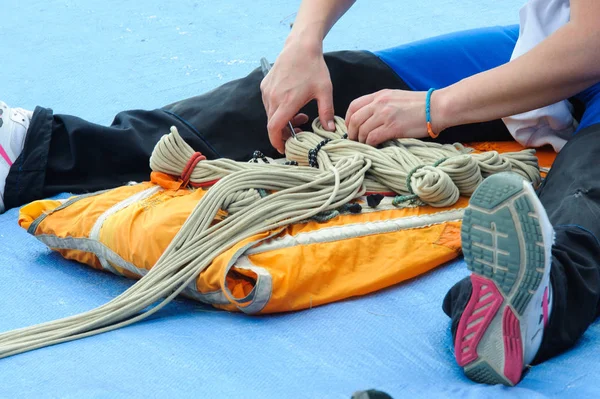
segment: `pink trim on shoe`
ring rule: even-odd
[[[0,156],[7,162],[10,167],[11,165],[12,167],[13,163],[5,150],[1,144],[0,147]]]
[[[520,331],[520,322],[508,305],[504,310],[503,317],[503,330],[504,352],[504,375],[515,385],[520,381],[523,367],[523,349]]]
[[[456,335],[455,346],[455,355],[458,365],[462,367],[478,358],[477,347],[487,328],[493,319],[501,305],[504,299],[494,283],[490,280],[484,278],[472,273],[471,278],[473,290],[471,297],[460,319]]]

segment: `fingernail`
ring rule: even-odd
[[[328,127],[331,131],[335,130],[335,125],[334,121],[329,121],[327,125],[328,125]]]

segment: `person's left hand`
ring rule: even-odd
[[[426,92],[416,92],[401,90],[392,90],[386,89],[356,99],[349,106],[345,119],[348,130],[349,139],[375,146],[387,140],[398,138],[422,138],[428,136],[425,111]]]

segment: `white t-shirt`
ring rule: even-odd
[[[515,139],[525,146],[536,147],[548,144],[552,145],[558,153],[577,128],[577,123],[572,114],[572,106],[567,100],[546,107],[510,117],[504,118],[504,122]],[[519,37],[512,55],[511,60],[516,58],[530,50],[555,31],[570,20],[570,0],[531,0],[520,9],[520,28]]]

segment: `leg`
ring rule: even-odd
[[[37,107],[28,129],[23,150],[11,168],[7,178],[4,199],[7,208],[63,192],[81,193],[120,186],[130,181],[148,180],[150,171],[148,161],[156,142],[174,125],[190,145],[211,159],[222,157],[243,161],[250,159],[254,149],[271,156],[277,155],[269,143],[266,131],[266,117],[260,93],[261,72],[258,68],[246,77],[226,84],[210,92],[151,111],[136,110],[119,113],[110,127],[93,124],[76,117],[64,115],[54,115],[50,109]],[[328,53],[325,58],[330,71],[334,88],[334,105],[338,114],[344,114],[351,101],[360,96],[386,88],[410,89],[385,63],[371,53],[359,51]],[[302,110],[313,118],[317,115],[316,104],[309,104]]]
[[[268,155],[275,155],[266,135],[266,117],[262,104],[259,86],[263,75],[258,69],[245,78],[231,82],[203,95],[179,102],[154,111],[131,111],[119,113],[110,127],[99,126],[72,116],[54,115],[50,109],[36,108],[21,155],[14,163],[6,180],[5,202],[8,208],[62,192],[83,192],[115,187],[132,180],[147,180],[149,174],[148,159],[157,141],[174,124],[190,145],[210,158],[224,157],[246,161],[256,149]],[[351,101],[358,97],[386,88],[411,90],[418,89],[424,84],[440,87],[508,61],[516,36],[516,27],[476,30],[443,36],[425,41],[372,54],[367,52],[335,52],[325,56],[334,87],[334,106],[338,115],[343,115]],[[441,137],[445,142],[512,139],[501,120],[449,129]],[[314,101],[302,110],[312,118],[318,113]],[[480,50],[491,46],[498,50],[492,54]],[[416,79],[429,74],[431,79]],[[442,59],[446,64],[440,65]]]
[[[548,309],[551,316],[545,321],[543,297],[540,307],[534,303],[529,312],[535,317],[541,315],[540,321],[544,321],[543,339],[522,365],[539,363],[556,355],[573,346],[600,312],[600,244],[596,237],[600,236],[598,221],[600,214],[600,170],[589,167],[600,154],[600,125],[594,125],[583,130],[563,148],[539,192],[539,200],[556,232],[556,238],[545,268],[549,270],[552,292]],[[459,281],[448,293],[443,304],[444,311],[452,318],[451,328],[454,341],[457,345],[457,359],[461,360],[461,339],[471,338],[459,326],[464,319],[473,323],[471,327],[477,327],[471,302],[480,302],[483,308],[487,303],[477,278]],[[508,376],[510,353],[506,344],[509,334],[496,327],[497,341],[503,337],[505,342],[496,348],[500,359],[493,371],[496,375],[491,379],[483,379],[470,373],[473,378],[484,382],[516,383],[520,377],[520,370],[513,370],[513,380],[501,381]],[[478,361],[486,357],[486,339],[488,347],[494,331],[493,321],[486,327],[482,327],[485,332],[479,341],[473,343],[477,348]],[[502,289],[508,280],[501,280],[498,271],[491,271],[489,276],[494,282],[494,290]],[[516,282],[523,281],[526,287],[540,293],[543,284],[531,284],[519,275]],[[540,268],[536,261],[528,260],[521,263],[521,270]],[[482,239],[474,239],[463,230],[463,245],[473,245]],[[520,343],[523,352],[532,346],[530,341],[521,338],[528,334],[521,329]],[[501,301],[509,301],[512,308],[518,310],[511,294],[502,293]],[[472,256],[468,259],[467,254],[474,251],[466,249],[465,258],[472,268],[477,263]],[[502,266],[503,254],[496,251],[496,263]],[[473,221],[465,219],[466,228],[473,227]],[[518,228],[514,235],[526,232],[527,228]],[[494,189],[500,190],[502,183],[498,181]]]
[[[580,131],[561,151],[538,194],[556,231],[556,239],[553,249],[552,277],[554,290],[554,304],[551,318],[541,346],[534,363],[538,363],[553,357],[574,345],[593,321],[600,315],[600,238],[600,170],[594,166],[600,154],[600,124],[595,124]]]

